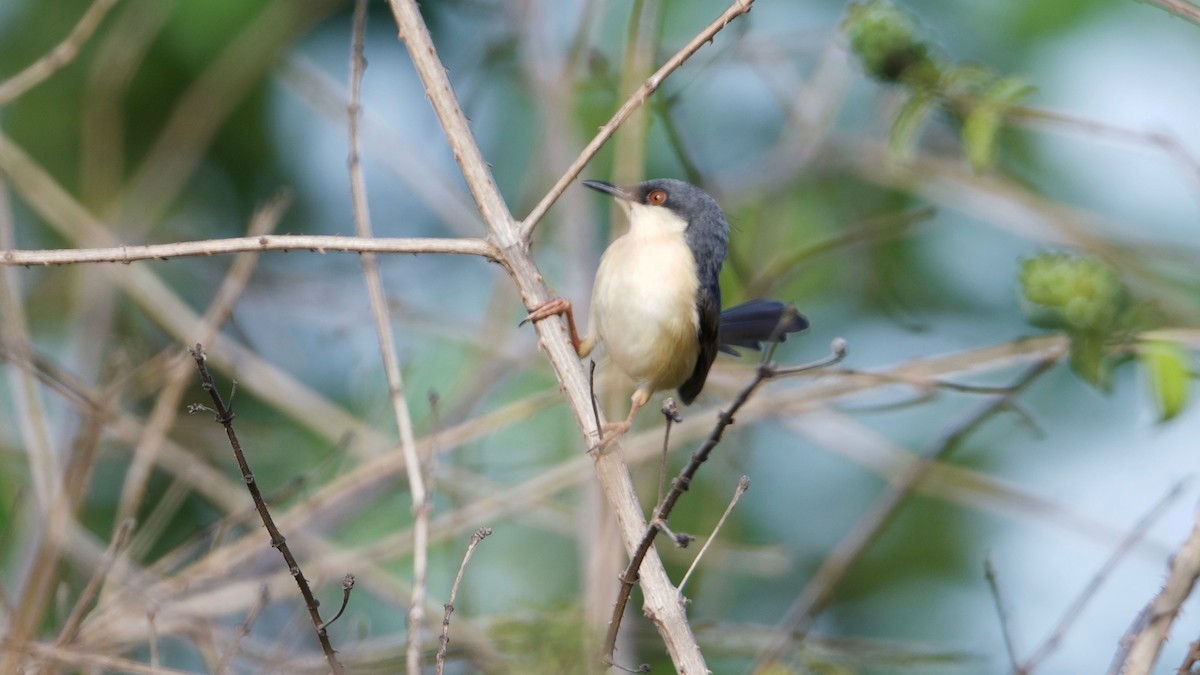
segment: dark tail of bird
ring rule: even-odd
[[[738,356],[737,348],[760,350],[764,342],[782,343],[786,340],[787,334],[805,330],[809,325],[808,319],[798,313],[793,305],[771,300],[758,299],[727,309],[721,313],[719,328],[720,351]]]

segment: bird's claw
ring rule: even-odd
[[[529,313],[518,325],[522,326],[527,323],[535,322],[569,311],[571,307],[570,301],[564,298],[555,297],[547,300],[532,309]]]

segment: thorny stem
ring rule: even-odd
[[[234,430],[232,423],[235,414],[225,406],[206,364],[206,355],[200,343],[188,350],[196,363],[203,389],[210,395],[217,420],[224,427],[243,477],[261,519],[270,536],[271,546],[278,549],[299,587],[329,666],[335,675],[341,675],[345,672],[342,664],[337,660],[334,648],[330,642],[318,609],[319,605],[297,561],[286,544],[286,540],[276,525],[269,511]]]

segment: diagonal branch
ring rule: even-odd
[[[717,33],[736,18],[749,12],[755,0],[736,0],[723,13],[673,56],[638,88],[599,131],[549,191],[520,224],[520,236],[523,241],[530,241],[536,225],[592,158],[616,131],[661,85],[663,81],[701,48],[704,44],[712,41]]]
[[[104,18],[116,3],[116,0],[95,0],[64,40],[48,53],[12,77],[0,83],[0,107],[4,106],[30,90],[73,61],[83,45],[92,35]]]

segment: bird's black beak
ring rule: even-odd
[[[617,199],[625,201],[637,201],[637,197],[624,187],[614,185],[605,181],[591,180],[583,180],[582,184],[590,188],[607,194]]]

